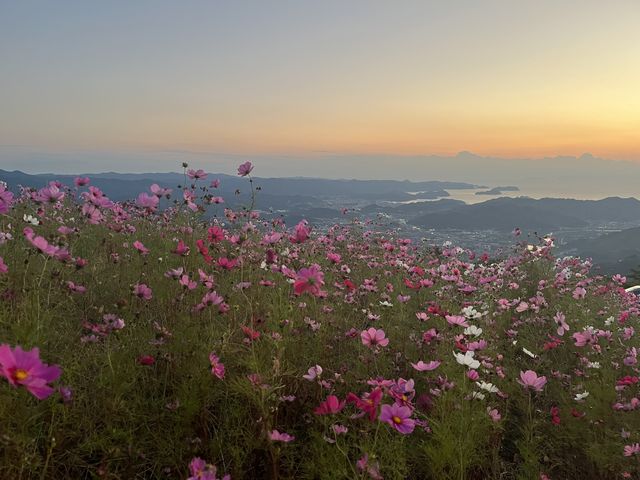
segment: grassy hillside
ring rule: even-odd
[[[451,246],[427,247],[385,232],[365,218],[317,232],[303,221],[294,227],[263,221],[254,211],[262,192],[255,192],[248,164],[238,170],[252,196],[245,208],[231,212],[211,200],[217,196],[210,178],[193,178],[193,188],[141,193],[136,202],[114,203],[89,186],[52,185],[13,197],[0,187],[0,374],[0,478],[202,478],[355,479],[560,479],[637,478],[640,455],[640,428],[637,355],[638,301],[622,289],[624,278],[591,277],[587,261],[553,258],[552,238],[541,238],[538,245],[515,244],[511,257],[495,259]],[[158,211],[158,195],[180,200],[174,210]],[[219,220],[203,221],[213,210]]]

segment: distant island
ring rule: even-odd
[[[475,195],[499,195],[505,192],[512,192],[519,191],[519,188],[516,186],[498,186],[489,190],[476,192]]]

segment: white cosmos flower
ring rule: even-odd
[[[483,393],[479,392],[473,392],[472,396],[471,397],[472,399],[476,399],[483,400],[485,399],[485,395]]]
[[[480,362],[474,358],[475,352],[473,351],[468,351],[464,354],[453,352],[454,356],[459,364],[467,366],[472,369],[476,369],[480,367]]]
[[[523,347],[522,349],[524,353],[531,357],[532,358],[537,358],[537,355],[527,349]]]
[[[321,376],[321,375],[323,371],[322,367],[320,365],[316,365],[314,366],[313,366],[308,369],[308,373],[302,376],[304,378],[309,381],[312,381]]]
[[[576,394],[573,400],[580,401],[588,397],[589,396],[589,392],[585,391],[586,392]]]
[[[472,336],[470,335],[477,337],[482,334],[483,330],[482,329],[475,326],[476,325],[472,325],[466,328],[465,327],[464,334],[470,336]]]
[[[476,385],[483,390],[487,391],[490,393],[497,393],[499,390],[496,386],[491,383],[483,382],[485,381],[479,381],[481,382],[476,382]]]
[[[473,306],[467,306],[462,309],[462,313],[466,318],[471,319],[478,319],[482,317],[482,314],[476,310]]]
[[[393,304],[385,300],[386,301],[383,301],[379,302],[380,306],[391,307],[393,307]]]
[[[39,225],[39,220],[31,215],[24,214],[23,217],[23,219],[25,222],[35,226]]]

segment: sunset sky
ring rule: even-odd
[[[109,152],[211,152],[216,155],[284,155],[304,158],[323,153],[338,154],[451,155],[464,149],[484,156],[517,157],[593,154],[603,158],[640,160],[640,1],[326,1],[66,1],[23,1],[0,3],[0,166],[15,166],[14,153],[20,149],[45,155],[69,151],[100,152],[100,160],[87,156],[88,165],[100,170]]]

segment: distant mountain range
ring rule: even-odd
[[[281,178],[265,178],[255,177],[254,184],[262,189],[261,197],[265,207],[274,207],[265,202],[264,194],[274,197],[278,196],[293,197],[298,196],[322,199],[333,199],[399,201],[413,200],[417,198],[430,199],[449,196],[446,190],[475,189],[477,185],[460,182],[432,181],[415,182],[390,180],[337,180],[299,177]],[[164,187],[173,188],[186,182],[183,174],[174,172],[166,173],[149,173],[133,174],[108,172],[95,174],[80,174],[92,178],[92,184],[100,188],[114,200],[122,200],[134,198],[142,191],[147,191],[151,183],[157,183]],[[71,183],[75,175],[40,174],[31,175],[18,171],[0,170],[0,179],[14,189],[19,185],[31,187],[42,187],[50,181],[55,180]],[[214,178],[221,179],[219,191],[225,194],[234,194],[236,190],[247,191],[247,179],[223,174],[210,174],[206,180],[207,185]],[[417,196],[408,192],[421,192]]]
[[[594,258],[604,271],[625,273],[640,263],[640,200],[633,198],[610,197],[599,200],[584,200],[549,198],[503,197],[472,204],[449,198],[448,190],[478,189],[478,185],[459,182],[433,181],[418,182],[387,180],[337,180],[292,177],[288,178],[254,178],[253,185],[259,189],[256,207],[267,217],[281,216],[289,226],[304,218],[321,227],[344,219],[342,207],[349,208],[349,215],[361,218],[384,218],[386,223],[405,229],[408,235],[422,236],[427,232],[451,232],[449,237],[484,248],[493,245],[503,246],[513,241],[509,233],[517,226],[525,232],[543,234],[553,232],[557,239],[560,253]],[[152,183],[175,189],[186,181],[181,173],[160,173],[126,174],[110,172],[90,175],[92,183],[114,200],[134,199],[140,192],[147,191]],[[225,206],[237,208],[250,202],[250,189],[246,179],[224,174],[211,174],[201,185],[217,178],[221,183],[216,193],[225,198]],[[31,175],[21,172],[0,170],[0,180],[5,182],[15,191],[21,186],[39,188],[55,179],[71,185],[75,176],[50,174]]]

